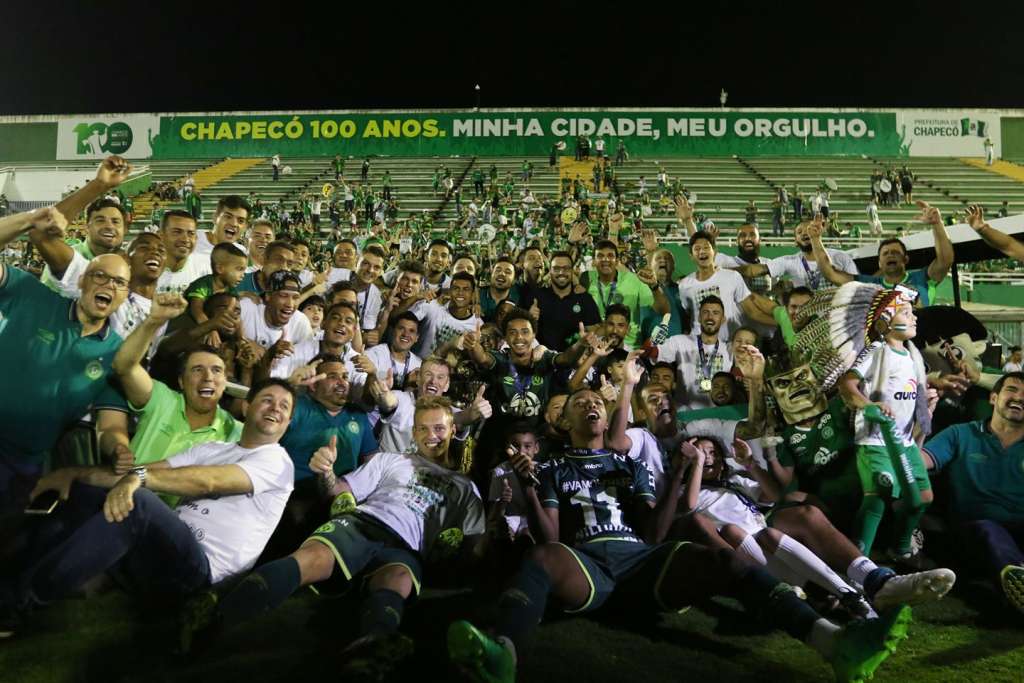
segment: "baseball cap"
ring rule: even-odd
[[[301,292],[301,283],[297,274],[287,270],[280,270],[275,272],[270,276],[266,292],[274,292],[286,290]]]

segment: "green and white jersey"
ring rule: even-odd
[[[553,361],[558,354],[554,351],[547,351],[541,359],[535,362],[528,368],[516,367],[507,351],[491,352],[495,364],[486,374],[490,382],[491,391],[488,399],[498,408],[499,415],[534,421],[539,421],[548,399],[555,368]]]
[[[855,447],[850,415],[841,399],[837,398],[829,402],[828,410],[816,418],[815,423],[808,427],[790,426],[782,433],[783,441],[777,448],[777,457],[781,466],[794,468],[800,490],[811,493],[819,493],[822,489],[836,487],[851,478],[853,487],[859,486],[854,455]]]
[[[540,483],[538,494],[544,507],[559,509],[560,540],[568,544],[578,544],[604,537],[643,542],[627,518],[641,501],[655,501],[653,475],[643,462],[603,449],[567,448],[563,455],[540,465],[537,473]]]

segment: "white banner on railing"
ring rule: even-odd
[[[897,110],[897,126],[905,152],[902,156],[985,157],[985,140],[991,140],[995,157],[999,158],[1001,151],[1001,132],[1000,115],[998,111],[962,110]]]

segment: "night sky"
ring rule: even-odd
[[[133,3],[89,3],[106,9],[39,2],[6,3],[0,24],[0,114],[307,109],[410,108],[468,108],[474,106],[473,84],[481,84],[482,107],[716,107],[721,87],[728,91],[730,107],[1024,107],[1024,11],[976,2],[945,6],[940,2],[844,2],[837,5],[772,2],[644,3],[493,2],[420,4],[333,2],[335,6],[363,5],[360,10],[322,10],[323,3],[282,2],[269,12],[248,4],[161,2],[162,12],[139,0]]]

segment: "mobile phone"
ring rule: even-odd
[[[52,513],[61,501],[57,491],[49,490],[42,493],[33,500],[25,510],[26,514],[46,515]]]

